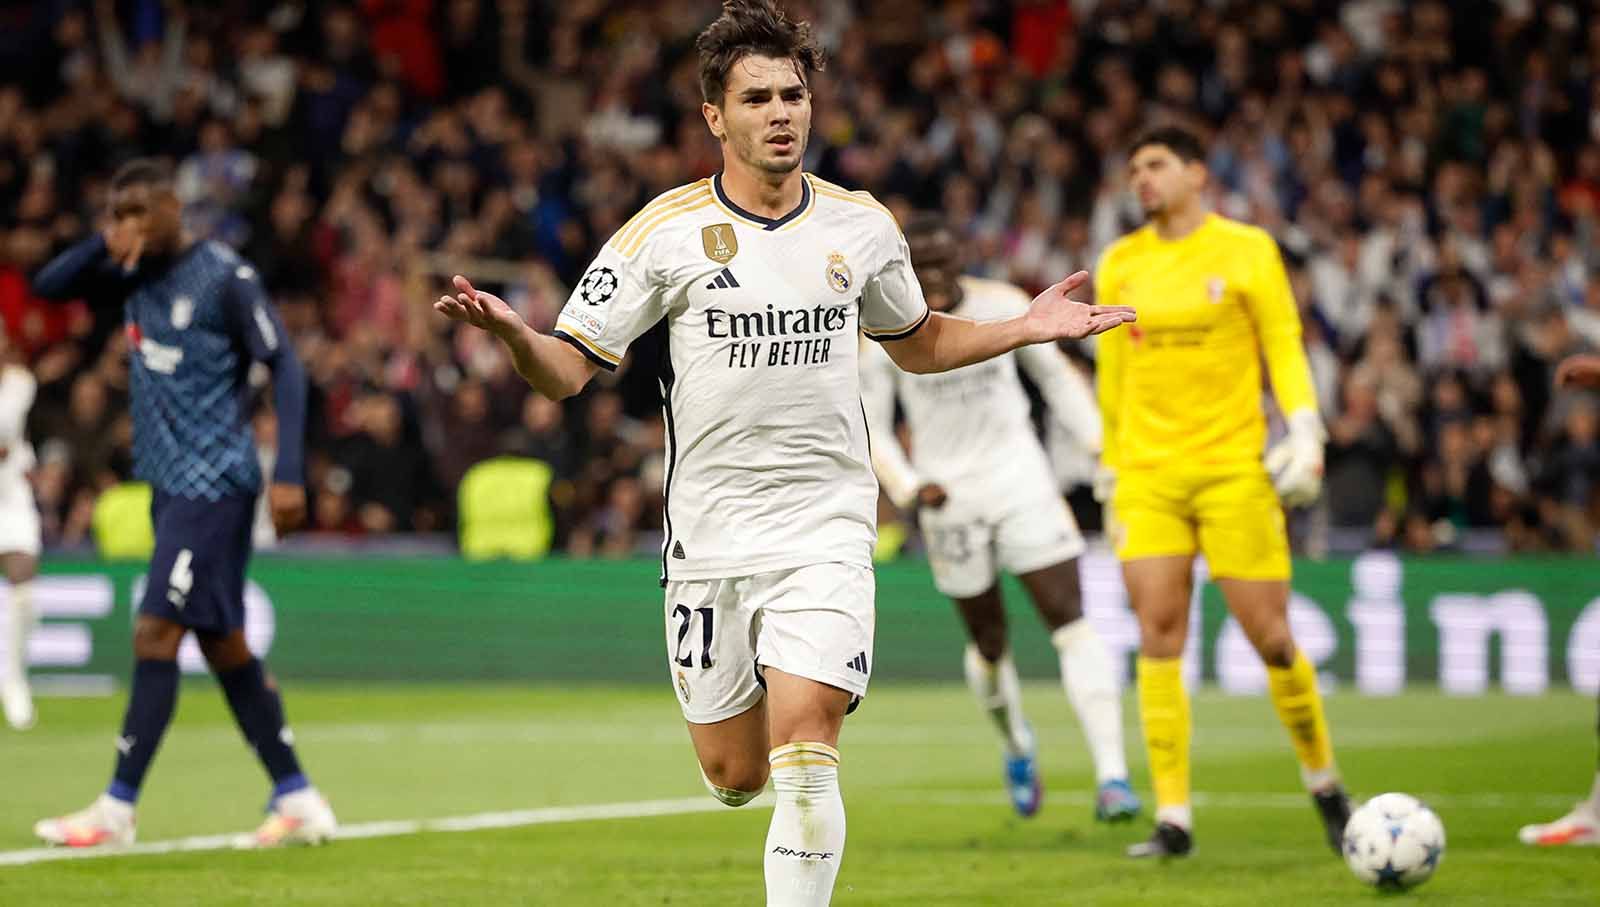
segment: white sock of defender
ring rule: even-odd
[[[1097,783],[1129,779],[1124,748],[1121,695],[1119,680],[1107,649],[1086,618],[1080,618],[1053,631],[1051,639],[1060,656],[1063,684],[1067,696],[1076,713],[1094,762]]]
[[[25,683],[27,670],[27,643],[33,627],[34,615],[32,591],[32,585],[31,581],[13,585],[10,590],[8,612],[10,620],[7,629],[7,649],[0,663],[0,682],[9,683]]]
[[[1034,750],[1034,740],[1023,713],[1019,679],[1013,662],[1008,652],[992,663],[983,657],[976,644],[968,643],[964,655],[964,672],[968,684],[983,710],[991,717],[1000,733],[1006,753],[1013,757],[1030,753]]]
[[[833,747],[819,743],[797,742],[775,748],[770,752],[771,784],[776,802],[766,842],[764,864],[768,907],[826,907],[830,902],[845,842],[846,818],[838,781],[839,754]]]

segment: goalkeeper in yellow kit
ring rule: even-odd
[[[1193,557],[1201,551],[1234,616],[1267,666],[1271,696],[1290,737],[1331,845],[1338,851],[1350,803],[1338,777],[1314,669],[1294,644],[1287,617],[1291,566],[1283,506],[1309,504],[1320,492],[1324,435],[1301,338],[1298,314],[1275,242],[1265,231],[1209,213],[1201,197],[1208,176],[1201,142],[1180,129],[1160,129],[1141,138],[1132,149],[1129,178],[1149,223],[1108,248],[1096,273],[1097,303],[1137,306],[1139,324],[1102,337],[1096,361],[1104,431],[1103,463],[1095,491],[1109,503],[1109,528],[1142,635],[1137,670],[1140,709],[1157,806],[1155,835],[1130,849],[1131,856],[1182,856],[1193,848],[1190,796],[1190,707],[1180,670],[1191,601]],[[1289,426],[1288,437],[1263,456],[1267,433],[1261,398],[1263,357],[1274,394]]]

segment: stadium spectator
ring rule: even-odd
[[[1545,21],[1538,4],[1084,0],[791,0],[827,43],[832,61],[815,82],[817,121],[806,166],[826,179],[870,190],[895,212],[939,207],[960,230],[972,271],[1036,289],[1093,260],[1137,215],[1121,185],[1126,141],[1153,122],[1178,122],[1208,137],[1219,210],[1270,229],[1290,264],[1330,435],[1328,517],[1358,537],[1431,548],[1498,531],[1515,548],[1593,547],[1593,487],[1583,501],[1585,406],[1551,398],[1549,378],[1562,355],[1600,348],[1600,55],[1593,5],[1569,4],[1571,28]],[[101,213],[107,174],[135,155],[165,153],[178,168],[191,227],[241,247],[261,268],[315,380],[308,440],[315,522],[326,531],[449,528],[453,483],[471,462],[500,452],[531,454],[554,465],[558,544],[596,552],[655,545],[659,492],[655,349],[639,343],[630,366],[602,390],[566,405],[526,402],[496,349],[424,316],[427,287],[466,258],[497,262],[496,285],[534,327],[547,330],[592,251],[653,194],[710,172],[716,159],[700,118],[689,32],[714,14],[714,0],[283,0],[260,4],[166,0],[59,0],[8,6],[0,33],[0,321],[41,375],[31,431],[41,454],[38,495],[50,544],[79,541],[97,488],[126,474],[115,431],[86,429],[95,393],[121,395],[112,360],[124,353],[116,313],[38,306],[25,278]]]

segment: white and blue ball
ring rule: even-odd
[[[1346,863],[1359,879],[1380,889],[1402,890],[1420,885],[1434,874],[1444,854],[1446,839],[1443,823],[1434,812],[1417,798],[1401,793],[1386,793],[1370,799],[1352,814],[1344,832],[1343,851]]]

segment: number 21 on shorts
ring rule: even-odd
[[[679,621],[673,658],[676,664],[682,667],[691,668],[696,667],[695,663],[691,630],[697,615],[699,619],[700,633],[700,657],[698,666],[702,669],[710,669],[713,665],[711,652],[714,635],[714,616],[712,607],[702,607],[692,610],[681,603],[674,607],[672,614],[674,619]]]

